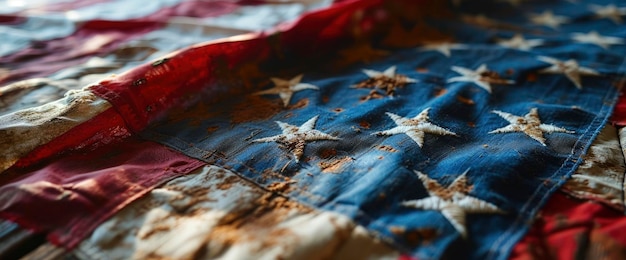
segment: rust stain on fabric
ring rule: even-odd
[[[308,98],[304,98],[302,99],[301,99],[295,103],[291,105],[288,106],[289,109],[298,109],[306,107],[309,103],[309,99]]]
[[[206,133],[211,133],[217,131],[219,128],[219,126],[209,126],[211,127],[207,127],[206,131],[208,132]]]
[[[475,103],[472,99],[466,98],[462,96],[458,95],[457,94],[456,98],[458,101],[464,104],[469,105],[474,105]]]
[[[226,190],[230,189],[233,185],[234,184],[240,181],[240,178],[236,176],[230,176],[226,178],[225,177],[224,181],[217,185],[216,188],[220,190]]]
[[[441,96],[447,93],[447,90],[443,88],[439,88],[435,89],[433,96],[437,97]]]
[[[390,146],[384,145],[381,145],[377,146],[377,150],[378,149],[382,151],[391,152],[398,152],[398,150]]]
[[[337,151],[335,149],[329,148],[331,149],[322,149],[319,153],[320,158],[324,159],[328,159],[337,155]]]
[[[287,193],[293,189],[290,185],[296,181],[291,180],[290,181],[278,182],[273,183],[268,186],[268,190],[274,192]]]
[[[421,244],[429,243],[439,235],[438,230],[430,228],[416,229],[407,230],[405,227],[391,226],[389,229],[394,235],[403,237],[411,246],[417,246]]]
[[[371,126],[372,125],[368,122],[364,120],[363,120],[359,122],[359,126],[364,129],[369,129]]]
[[[341,169],[342,169],[344,165],[354,160],[350,157],[342,157],[342,158],[326,161],[319,162],[318,165],[322,170],[323,173],[339,173]]]

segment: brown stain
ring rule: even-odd
[[[537,80],[537,74],[533,73],[531,73],[526,76],[526,80],[529,82],[536,82]]]
[[[394,234],[395,235],[403,235],[406,231],[406,229],[404,227],[392,226],[390,227],[389,228],[390,232]]]
[[[514,74],[515,72],[515,70],[511,68],[510,68],[506,70],[506,74],[509,75],[509,76]]]
[[[583,248],[588,249],[581,252],[577,252],[577,256],[581,256],[580,260],[581,259],[626,259],[626,246],[622,245],[617,239],[610,236],[609,234],[605,233],[598,228],[594,228],[587,240],[589,245],[584,246],[582,245],[578,248]],[[584,233],[580,235],[588,235]]]
[[[347,227],[338,222],[335,217],[330,217],[329,220],[330,225],[333,227],[333,239],[327,243],[325,254],[319,256],[319,259],[333,259],[336,253],[341,250],[345,243],[344,241],[349,241],[351,238],[353,229],[351,227]]]
[[[227,190],[231,188],[233,184],[234,184],[240,181],[239,177],[235,176],[230,176],[226,178],[225,177],[224,181],[217,185],[216,188],[220,190]]]
[[[341,169],[342,169],[344,165],[354,160],[350,157],[345,156],[339,159],[336,159],[328,161],[322,161],[318,163],[318,165],[322,170],[323,173],[339,173]]]
[[[453,186],[452,183],[449,187],[445,188],[436,181],[434,180],[428,180],[424,182],[428,191],[441,198],[445,200],[451,200],[455,195],[457,193],[467,194],[473,190],[473,185],[468,185],[466,177],[461,177]]]
[[[269,100],[260,96],[252,95],[253,96],[248,96],[241,102],[235,105],[232,110],[231,121],[233,124],[237,124],[245,122],[263,120],[270,118],[278,113],[283,110],[283,106],[279,99],[273,100]],[[306,101],[308,105],[308,101]]]
[[[293,104],[288,106],[289,109],[298,109],[303,108],[309,105],[309,100],[308,98],[304,98],[300,100]]]
[[[208,134],[212,133],[218,130],[219,128],[219,126],[210,126],[209,128],[208,126],[206,130]]]
[[[439,232],[435,229],[431,228],[409,229],[399,226],[390,226],[389,231],[396,236],[403,237],[408,243],[412,247],[421,245],[429,243],[437,237],[439,236]]]
[[[429,72],[429,69],[427,68],[421,67],[419,67],[415,69],[417,72],[421,73],[425,73]]]
[[[268,178],[285,178],[282,175],[274,171],[271,168],[267,168],[262,172],[261,173],[262,176]]]
[[[410,83],[406,81],[409,78],[401,74],[397,74],[393,77],[383,76],[379,76],[367,79],[359,83],[354,86],[356,88],[373,88],[374,90],[379,89],[384,90],[384,94],[377,91],[373,92],[371,90],[370,95],[377,93],[382,96],[383,95],[392,96],[395,92],[397,88],[403,87]]]
[[[194,208],[194,206],[200,204],[198,203],[215,201],[217,200],[208,197],[210,190],[203,187],[198,187],[188,188],[177,186],[172,186],[168,188],[168,189],[180,192],[182,195],[171,198],[168,202],[173,209],[176,214],[190,216],[201,214],[203,210],[199,208]],[[177,201],[187,199],[186,203],[182,204],[176,203]],[[237,182],[241,180],[237,177],[233,179],[232,178],[232,182]]]
[[[485,71],[480,74],[480,79],[478,80],[485,82],[497,84],[509,84],[507,79],[502,78],[498,72],[494,71]]]
[[[385,97],[385,95],[376,90],[371,90],[368,94],[367,96],[364,96],[360,98],[360,101],[363,102],[373,99],[380,99]]]
[[[103,249],[113,249],[117,247],[119,247],[119,241],[122,241],[125,237],[126,234],[122,232],[117,232],[112,239],[106,239],[98,243],[98,246]]]
[[[278,227],[284,221],[296,211],[300,214],[307,214],[312,212],[311,209],[281,196],[268,192],[259,196],[253,203],[244,203],[240,204],[239,208],[223,217],[218,224],[205,239],[207,244],[215,244],[218,251],[211,252],[212,255],[219,256],[226,250],[234,245],[245,243],[258,242],[252,250],[259,252],[268,248],[282,247],[286,246],[285,241],[290,241],[297,240],[298,236],[293,233],[289,228]],[[203,254],[200,258],[204,258]]]
[[[412,246],[416,246],[430,243],[434,239],[439,236],[439,234],[436,229],[428,228],[423,228],[425,229],[420,229],[408,230],[404,232],[404,237],[408,243]]]
[[[398,152],[398,150],[390,146],[384,145],[379,145],[381,146],[377,146],[377,150],[378,149],[382,151],[391,152],[396,153],[394,152]]]
[[[368,122],[363,120],[359,122],[359,126],[364,129],[369,129],[371,126],[372,125]]]
[[[476,127],[476,126],[475,122],[467,122],[467,124],[468,126],[474,128],[472,127]]]
[[[271,193],[267,193],[260,197],[255,203],[260,206],[256,211],[262,211],[268,209],[287,209],[289,210],[294,209],[300,211],[304,213],[312,212],[311,209],[299,203],[292,201],[287,198]]]
[[[439,88],[435,89],[435,90],[433,94],[435,97],[439,97],[446,94],[448,91],[446,89],[442,88]]]
[[[464,104],[469,105],[474,105],[475,103],[472,99],[466,98],[462,96],[458,95],[456,97],[457,101],[458,101]]]
[[[335,111],[333,112],[340,113],[344,111],[344,109],[342,108],[336,108],[332,110]]]
[[[319,153],[320,158],[324,159],[328,159],[337,155],[337,151],[335,149],[329,148],[325,148],[327,149],[322,149]]]
[[[268,190],[274,192],[288,193],[288,192],[294,188],[290,187],[291,184],[295,182],[293,181],[286,181],[284,182],[276,182],[269,185],[267,187]]]
[[[149,231],[144,233],[139,236],[140,239],[144,240],[149,238],[154,235],[158,233],[165,232],[167,232],[171,230],[171,227],[166,225],[155,225],[157,226],[153,226]]]

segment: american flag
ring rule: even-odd
[[[90,67],[128,70],[67,93],[63,99],[32,108],[5,106],[6,114],[0,118],[5,151],[0,178],[0,217],[6,220],[7,230],[18,227],[44,236],[59,253],[87,259],[169,258],[176,259],[221,257],[239,259],[280,258],[365,258],[470,259],[608,257],[625,256],[626,236],[617,231],[624,229],[624,160],[619,142],[621,119],[619,96],[626,72],[626,4],[620,1],[392,1],[356,0],[339,2],[269,29],[195,45],[191,42],[229,35],[232,31],[193,37],[171,45],[151,39],[174,24],[203,23],[203,17],[246,17],[242,7],[278,9],[282,4],[249,1],[181,2],[150,5],[124,16],[97,20],[87,11],[66,13],[67,19],[86,19],[69,34],[48,36],[55,39],[8,45],[0,59],[8,67],[2,79],[8,90],[34,85],[83,86]],[[26,26],[22,18],[34,19],[15,10],[0,21]],[[87,7],[102,5],[96,1],[78,1]],[[40,8],[65,9],[61,3]],[[198,19],[181,21],[180,14]],[[179,28],[173,31],[185,36],[188,32]],[[589,228],[576,229],[581,222]]]

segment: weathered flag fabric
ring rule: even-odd
[[[218,100],[213,92],[199,99],[195,104],[170,114],[169,118],[142,132],[143,136],[165,144],[193,157],[225,167],[266,188],[285,182],[291,187],[282,194],[305,204],[350,216],[359,224],[420,258],[457,257],[467,255],[476,258],[502,258],[527,230],[539,207],[574,171],[591,142],[604,125],[616,100],[615,80],[620,78],[625,47],[619,35],[624,33],[621,26],[606,26],[602,33],[588,29],[587,24],[606,24],[604,20],[590,19],[568,25],[569,18],[561,17],[558,24],[544,24],[532,5],[527,7],[529,20],[511,14],[515,9],[503,4],[498,12],[489,12],[481,19],[473,20],[478,13],[470,7],[460,8],[469,24],[452,23],[447,19],[419,16],[429,29],[453,40],[430,43],[409,48],[393,48],[384,41],[392,41],[391,29],[371,48],[386,52],[383,58],[367,63],[356,63],[337,69],[335,63],[343,61],[339,55],[319,53],[323,62],[298,57],[298,53],[278,51],[277,57],[258,67],[261,80],[247,79],[253,85],[245,94],[233,93],[246,85],[236,81],[216,82],[214,88],[222,90]],[[403,31],[402,23],[409,23],[407,30],[415,30],[413,17],[402,18],[393,5],[372,8],[390,16],[384,26],[397,26]],[[439,235],[426,246],[412,244],[400,230],[435,230]],[[551,12],[574,7],[569,4],[549,5]],[[484,27],[500,22],[505,28],[489,31]],[[403,6],[420,14],[422,4]],[[560,48],[547,48],[558,43]]]
[[[452,258],[491,259],[538,257],[595,257],[588,252],[610,252],[619,257],[626,244],[625,237],[616,231],[623,227],[624,195],[624,157],[617,137],[624,134],[609,122],[622,123],[618,100],[626,71],[626,3],[619,1],[391,1],[359,0],[341,2],[265,31],[194,45],[151,61],[122,74],[106,78],[66,98],[67,104],[48,105],[52,117],[73,116],[71,107],[95,112],[51,134],[4,155],[0,180],[0,217],[48,235],[50,242],[74,251],[74,257],[89,259],[110,256],[117,259],[162,257],[167,258],[406,258],[429,259]],[[113,42],[144,37],[147,31],[159,31],[163,24],[141,22],[136,35],[117,32],[107,39]],[[66,212],[45,219],[29,206],[68,208]],[[584,236],[605,246],[591,247],[594,243],[559,239],[561,227],[566,235]],[[20,65],[10,77],[31,74],[29,65],[16,58],[4,58]],[[15,139],[33,131],[17,127],[0,132]],[[18,112],[0,119],[17,126],[23,121]],[[19,43],[6,52],[21,58]],[[158,17],[167,11],[146,12],[145,17]],[[576,202],[562,194],[600,203]],[[36,76],[50,72],[48,67],[31,72]],[[177,13],[187,9],[152,6]],[[117,70],[137,65],[131,62],[116,65]],[[576,231],[578,222],[595,226]],[[559,225],[561,215],[571,222]],[[227,7],[214,16],[232,12]],[[552,247],[562,241],[564,249]],[[101,42],[104,49],[116,47]]]

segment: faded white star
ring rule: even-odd
[[[428,113],[431,108],[426,108],[416,116],[413,118],[406,118],[389,112],[385,113],[394,121],[397,126],[391,129],[374,133],[374,135],[385,135],[406,134],[417,143],[420,148],[423,146],[425,132],[426,133],[441,135],[450,135],[457,136],[455,133],[429,122],[429,118]]]
[[[396,66],[392,66],[382,72],[372,70],[364,69],[363,72],[370,78],[352,87],[359,88],[373,88],[384,89],[387,95],[390,96],[394,95],[396,87],[401,87],[407,84],[417,82],[417,80],[410,78],[400,74],[396,74]]]
[[[544,146],[546,146],[543,134],[546,133],[560,132],[567,133],[575,133],[569,130],[552,125],[546,124],[542,124],[538,113],[537,108],[531,108],[530,112],[522,117],[513,115],[512,114],[496,110],[491,111],[509,122],[509,125],[489,132],[491,134],[502,133],[521,132],[542,144]]]
[[[486,90],[487,92],[491,93],[492,91],[490,83],[499,84],[514,84],[514,81],[500,78],[498,74],[492,71],[488,70],[486,64],[481,64],[477,70],[473,70],[466,68],[454,66],[450,69],[462,75],[448,79],[447,83],[456,82],[471,82]]]
[[[275,87],[265,90],[254,93],[254,95],[278,94],[282,100],[285,108],[287,107],[293,94],[296,92],[307,89],[319,89],[318,87],[311,84],[304,83],[300,83],[300,82],[304,74],[301,74],[289,80],[282,79],[278,78],[271,78],[271,81],[274,83]]]
[[[400,204],[403,206],[426,210],[433,210],[440,211],[442,214],[461,235],[463,238],[467,238],[466,214],[474,214],[479,213],[494,214],[501,214],[505,212],[493,204],[475,197],[468,195],[473,189],[473,185],[468,185],[467,175],[467,171],[455,179],[451,184],[444,188],[441,184],[418,171],[413,171],[415,172],[430,196],[422,199],[405,201]]]
[[[557,30],[560,25],[569,21],[569,17],[555,15],[550,11],[544,11],[543,13],[539,14],[531,14],[530,17],[530,21],[535,24],[540,25],[547,26]]]
[[[624,40],[617,37],[603,36],[599,34],[595,31],[591,31],[588,33],[573,33],[572,39],[578,42],[583,43],[593,44],[601,47],[605,49],[609,49],[609,45],[624,44]]]
[[[541,61],[551,64],[552,66],[547,68],[540,71],[540,73],[557,74],[564,74],[578,89],[582,89],[581,79],[580,75],[597,76],[601,74],[592,69],[584,67],[580,67],[576,60],[572,59],[565,61],[561,61],[557,59],[545,56],[541,56],[537,58]]]
[[[528,51],[534,47],[542,45],[544,41],[540,39],[532,39],[526,40],[523,35],[519,34],[515,34],[512,38],[507,40],[503,39],[498,40],[498,44],[505,47],[510,48],[516,49],[524,51]]]
[[[449,57],[451,56],[451,50],[455,50],[466,49],[468,48],[468,46],[464,44],[451,43],[447,42],[442,42],[438,43],[430,43],[418,48],[418,50],[423,51],[436,51],[442,53],[444,56]]]
[[[341,139],[314,129],[317,120],[319,116],[315,116],[300,126],[300,127],[277,121],[276,122],[282,130],[282,134],[274,136],[257,139],[251,142],[276,142],[282,147],[292,152],[295,158],[296,162],[298,162],[304,153],[305,146],[308,141],[331,140],[339,140]]]
[[[623,21],[622,16],[626,16],[626,7],[618,7],[614,4],[610,4],[605,6],[595,5],[590,5],[590,9],[594,12],[596,17],[601,18],[606,18],[612,20],[614,23],[619,24],[623,23]]]

